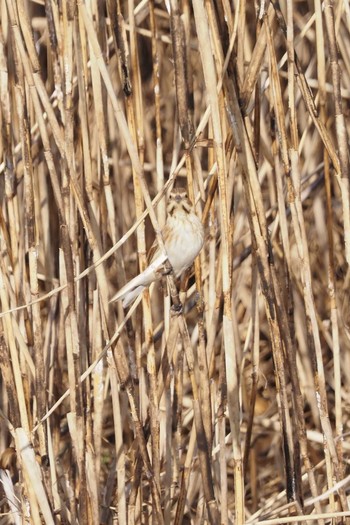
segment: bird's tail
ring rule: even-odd
[[[147,287],[142,285],[141,285],[128,290],[124,290],[124,292],[122,288],[116,295],[113,299],[114,301],[118,300],[122,300],[122,304],[124,308],[125,308],[131,304]]]
[[[167,255],[161,255],[155,259],[145,270],[130,281],[117,292],[112,298],[110,302],[121,300],[124,308],[133,302],[138,296],[146,288],[154,281],[160,278],[161,274],[159,271],[160,268],[164,263],[167,258]]]

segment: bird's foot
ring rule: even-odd
[[[183,307],[181,303],[177,303],[179,304],[173,304],[171,308],[173,315],[180,315],[182,313],[183,309]]]

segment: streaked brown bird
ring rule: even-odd
[[[200,220],[197,216],[185,190],[181,188],[177,188],[172,191],[169,197],[167,208],[167,220],[162,232],[167,257],[174,271],[176,277],[180,277],[183,272],[190,267],[202,248],[204,240],[204,231],[203,226]],[[111,300],[111,302],[121,300],[124,308],[131,304],[151,283],[161,278],[162,274],[159,268],[163,267],[166,257],[155,243],[150,250],[150,264],[145,270],[130,281],[122,288],[117,293]]]

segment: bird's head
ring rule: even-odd
[[[169,215],[173,215],[174,213],[179,211],[183,212],[187,214],[193,211],[192,205],[188,197],[187,191],[182,188],[176,188],[172,190],[169,196],[168,202],[167,209]]]

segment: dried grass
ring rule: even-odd
[[[348,2],[249,2],[183,0],[126,2],[1,0],[0,36],[0,302],[1,425],[0,440],[1,523],[213,524],[350,523],[348,474],[350,390],[350,216],[348,134],[350,15]],[[174,183],[187,187],[206,228],[206,245],[195,263],[194,274],[177,289],[173,277],[152,287],[126,312],[108,299],[130,278],[147,265],[146,253],[155,236],[162,246],[161,228],[165,220],[165,196]]]

